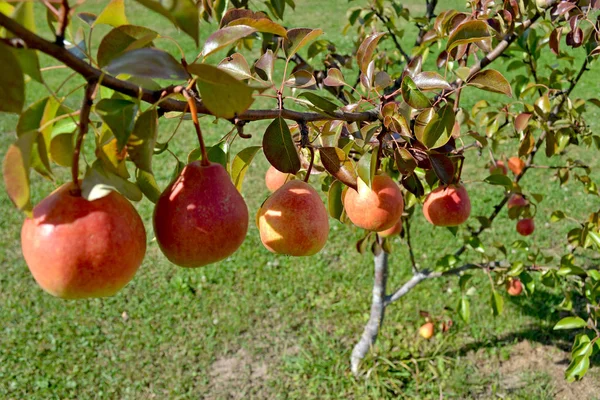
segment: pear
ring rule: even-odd
[[[445,186],[440,186],[428,194],[423,205],[423,212],[426,219],[434,225],[445,227],[457,226],[465,222],[469,217],[471,210],[471,205],[469,196],[464,186],[460,184],[453,184]]]

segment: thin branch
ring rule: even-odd
[[[126,95],[138,98],[148,103],[154,104],[160,100],[163,90],[150,90],[126,81],[121,80],[107,74],[103,71],[93,67],[78,58],[62,47],[52,42],[46,40],[35,34],[5,15],[0,13],[0,25],[20,38],[27,48],[41,51],[66,65],[87,80],[100,80],[101,85]],[[269,109],[267,110],[249,110],[237,116],[238,120],[249,121],[272,119],[279,117],[290,120],[311,122],[312,121],[341,120],[349,122],[376,121],[378,117],[378,109],[361,112],[350,112],[336,111],[326,115],[318,113],[287,110]],[[187,102],[170,99],[161,100],[160,106],[164,112],[169,111],[188,112]],[[195,102],[199,114],[213,115],[200,100]]]
[[[358,370],[360,363],[376,340],[378,333],[383,321],[384,316],[385,304],[384,306],[388,269],[388,254],[382,251],[374,257],[374,282],[372,298],[371,312],[369,320],[366,325],[360,340],[354,347],[351,356],[351,370],[354,375],[358,377]]]
[[[412,267],[412,270],[413,274],[417,274],[419,272],[418,268],[416,264],[414,253],[411,242],[410,229],[411,228],[410,223],[410,217],[408,217],[404,219],[405,223],[405,234],[411,263]]]
[[[58,26],[56,32],[56,39],[55,43],[62,48],[64,45],[64,37],[69,21],[70,6],[69,5],[68,0],[62,0],[58,18],[59,19]]]
[[[72,194],[77,196],[81,195],[81,188],[79,182],[79,158],[84,137],[88,130],[90,112],[92,107],[98,81],[92,80],[87,83],[84,97],[81,109],[79,123],[79,130],[73,153],[72,166],[71,170],[74,187]]]
[[[401,54],[408,64],[411,60],[410,55],[404,50],[399,42],[397,37],[391,29],[389,25],[390,19],[385,17],[380,13],[373,7],[372,10],[378,18],[384,24],[394,43],[396,48]]]
[[[423,38],[426,32],[425,28],[429,25],[429,23],[434,16],[434,12],[437,5],[437,0],[426,0],[426,11],[425,18],[427,19],[427,23],[418,25],[419,31],[415,44],[415,46],[419,46],[422,44]]]

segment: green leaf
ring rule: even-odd
[[[406,75],[402,81],[401,87],[402,91],[402,96],[405,102],[415,109],[422,109],[430,106],[430,102],[428,98],[419,90],[415,83],[410,76]]]
[[[135,175],[136,179],[136,183],[144,195],[153,203],[157,202],[161,194],[161,192],[155,179],[154,175],[150,172],[139,169],[137,169]]]
[[[125,147],[133,130],[135,122],[135,117],[138,108],[137,104],[129,100],[117,99],[101,99],[95,106],[95,111],[109,127],[117,140],[119,152]]]
[[[229,26],[218,30],[208,37],[202,51],[202,55],[205,57],[236,42],[241,39],[257,31],[256,29],[250,26],[244,25],[237,25],[235,26]]]
[[[320,29],[296,28],[288,30],[287,37],[284,41],[284,49],[288,60],[302,48],[322,34],[324,32]]]
[[[23,108],[25,99],[25,87],[23,73],[19,61],[7,45],[0,44],[0,112],[4,112],[20,114]]]
[[[33,79],[41,83],[43,80],[40,70],[39,59],[35,50],[21,49],[12,49],[13,53],[18,60],[24,73],[28,75]],[[12,18],[29,30],[35,33],[37,29],[36,28],[34,9],[34,2],[19,2],[14,9],[12,14]]]
[[[589,356],[580,356],[582,357],[577,357],[572,360],[569,366],[565,372],[565,377],[567,381],[572,382],[577,379],[581,379],[587,372],[589,368]]]
[[[147,173],[152,173],[152,159],[158,133],[158,114],[156,108],[150,108],[139,116],[135,122],[135,124],[127,142],[127,153],[138,169]]]
[[[232,180],[237,189],[241,194],[242,188],[244,178],[247,171],[253,159],[257,153],[261,148],[261,146],[250,146],[240,151],[235,157],[231,165],[231,174]]]
[[[299,70],[293,73],[292,73],[289,79],[285,81],[285,85],[289,87],[298,88],[302,89],[305,88],[310,88],[316,86],[316,81],[312,73],[306,70]]]
[[[227,150],[227,146],[216,145],[212,146],[206,147],[207,156],[210,162],[221,164],[225,168],[227,168],[228,160]],[[202,153],[200,148],[196,148],[189,153],[187,160],[188,164],[194,161],[201,160],[202,158]]]
[[[468,79],[467,83],[480,89],[488,91],[508,95],[506,96],[512,97],[512,90],[509,82],[499,71],[488,69],[476,73]]]
[[[252,78],[252,74],[249,66],[245,58],[239,53],[235,53],[230,56],[225,58],[219,63],[218,68],[219,68],[227,72],[239,80]]]
[[[300,97],[304,97],[317,108],[326,112],[327,113],[332,113],[337,110],[339,106],[322,96],[309,92],[304,92],[297,96]]]
[[[125,12],[124,0],[112,0],[104,9],[96,19],[94,23],[94,26],[101,24],[107,24],[116,27],[123,25],[127,25],[128,21],[126,17]]]
[[[163,6],[164,1],[158,0],[136,0],[137,2],[167,18],[195,41],[197,47],[199,43],[199,14],[197,6],[193,0],[176,0],[166,3],[170,5],[168,9]]]
[[[353,162],[342,149],[335,147],[321,147],[319,150],[321,161],[325,169],[335,178],[345,184],[355,189],[357,188],[357,178]]]
[[[335,180],[331,185],[328,192],[328,210],[331,217],[337,220],[341,220],[342,215],[344,210],[342,199],[342,195],[344,188],[344,186],[341,181]]]
[[[266,81],[272,81],[272,77],[274,68],[274,63],[275,57],[271,49],[269,49],[255,62],[254,68],[257,74],[262,79]]]
[[[115,28],[105,35],[98,48],[97,57],[98,65],[102,68],[106,66],[113,60],[125,52],[136,49],[151,46],[153,40],[158,37],[158,33],[150,29],[140,26],[126,25]]]
[[[197,76],[197,85],[199,89],[203,103],[214,116],[229,119],[241,114],[248,109],[254,100],[252,95],[253,89],[245,83],[238,80],[228,73],[216,67],[206,64],[193,64],[188,67],[189,72]]]
[[[512,180],[508,177],[506,175],[498,174],[493,174],[484,179],[484,183],[485,182],[492,185],[503,186],[508,190],[512,188]]]
[[[358,175],[366,185],[370,187],[376,172],[375,169],[377,158],[378,147],[376,147],[370,152],[365,152],[358,162],[357,165],[357,171]]]
[[[462,320],[468,323],[470,319],[470,304],[468,299],[466,296],[462,296],[459,301],[458,310],[458,312]]]
[[[447,43],[446,50],[449,53],[454,48],[460,45],[476,42],[491,36],[488,30],[488,26],[484,21],[478,20],[472,20],[462,24],[457,27],[449,38]]]
[[[5,187],[9,197],[17,208],[26,212],[31,210],[29,178],[29,173],[31,154],[33,146],[39,134],[36,130],[24,134],[17,139],[15,143],[9,146],[4,158],[3,165],[3,175]]]
[[[500,315],[502,313],[504,305],[504,300],[501,294],[496,291],[497,290],[492,290],[490,302],[492,307],[493,315],[496,316]]]
[[[428,148],[437,148],[443,146],[450,140],[455,121],[455,116],[453,107],[449,105],[446,105],[437,111],[429,121],[422,132],[416,133],[418,140]]]
[[[421,90],[450,90],[453,88],[451,86],[439,73],[431,71],[426,71],[418,74],[414,76],[413,80],[416,86]]]
[[[592,231],[588,231],[588,237],[590,237],[595,244],[598,249],[600,249],[600,235],[596,232]]]
[[[578,317],[566,317],[562,319],[554,326],[553,330],[564,330],[571,329],[582,328],[587,326],[587,322],[582,319]]]
[[[170,54],[155,48],[141,48],[126,52],[112,60],[106,67],[106,71],[113,75],[124,74],[128,74],[136,77],[165,79],[174,80],[184,80],[188,79],[188,75],[182,65],[173,58]]]
[[[278,117],[268,126],[264,135],[262,143],[265,156],[271,165],[281,172],[286,173],[295,174],[300,170],[301,166],[300,160],[288,126],[283,118]]]
[[[267,18],[238,18],[228,23],[227,26],[246,25],[252,27],[257,31],[263,33],[268,33],[280,36],[284,38],[287,37],[287,32],[285,28],[279,24]]]
[[[97,159],[87,170],[81,186],[83,197],[90,201],[101,198],[107,195],[112,191],[117,191],[132,201],[137,201],[141,200],[143,195],[140,189],[134,184],[111,172],[104,169],[101,160]]]
[[[565,218],[566,217],[565,213],[559,210],[556,210],[552,212],[550,219],[551,222],[556,222],[561,220]]]
[[[357,51],[356,56],[358,65],[361,72],[365,74],[367,73],[368,66],[371,61],[374,52],[380,39],[386,33],[381,32],[379,33],[374,33],[366,37],[361,44]]]

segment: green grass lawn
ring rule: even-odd
[[[561,381],[571,337],[550,330],[559,317],[560,292],[541,287],[535,297],[506,298],[506,312],[494,319],[488,306],[489,284],[486,276],[473,279],[472,321],[465,325],[451,310],[459,300],[457,280],[426,282],[388,310],[379,341],[362,366],[368,378],[355,380],[349,372],[349,354],[368,316],[372,283],[372,256],[357,254],[354,244],[362,232],[332,221],[330,240],[323,251],[310,259],[275,256],[263,248],[253,223],[242,249],[225,261],[199,269],[185,270],[168,263],[153,239],[151,219],[153,205],[145,199],[136,205],[148,229],[148,252],[136,278],[114,298],[64,302],[45,293],[34,282],[20,254],[19,236],[23,215],[13,208],[0,182],[0,264],[0,399],[92,398],[182,398],[439,398],[441,393],[450,398],[552,398],[560,393],[584,399],[597,384],[600,374],[593,369],[582,383],[568,387]],[[550,213],[558,207],[580,218],[597,208],[597,197],[585,195],[576,181],[560,187],[547,170],[533,170],[522,182],[528,192],[546,194],[536,218],[537,231],[528,241],[558,259],[565,252],[563,236],[573,227],[569,222],[549,224]],[[342,35],[347,7],[360,2],[298,0],[296,13],[288,13],[286,26],[323,27],[326,38],[337,43],[341,54],[352,50],[353,34]],[[459,247],[462,241],[443,229],[433,229],[418,211],[413,224],[413,239],[418,265],[433,268],[438,257]],[[473,204],[473,216],[489,214],[503,190],[480,183],[487,158],[470,152],[464,174]],[[150,27],[179,39],[189,60],[200,51],[164,19],[151,14],[133,2],[126,2],[129,22]],[[268,194],[263,181],[268,162],[259,155],[247,175],[244,195],[252,215]],[[400,284],[411,275],[406,244],[397,237],[390,261],[390,288]],[[426,342],[418,338],[417,329],[424,322],[419,310],[455,321],[449,332]],[[504,210],[492,229],[481,237],[487,250],[492,251],[494,240],[510,244],[518,237]],[[185,124],[169,148],[183,160],[196,144],[191,123]],[[57,183],[32,177],[33,198],[36,203],[68,177],[68,171],[56,167]],[[172,156],[164,152],[155,158],[158,183],[164,188],[176,163]],[[12,141],[17,117],[0,115],[0,157]],[[584,98],[597,96],[595,77],[600,71],[596,65],[579,84],[574,94]],[[228,124],[205,118],[201,121],[212,144],[229,129]],[[462,102],[467,110],[480,98],[504,99],[473,90],[464,92]],[[259,143],[267,122],[248,124],[252,143]],[[569,155],[599,167],[594,153],[574,149]],[[43,75],[55,89],[68,73],[54,70]],[[175,120],[160,120],[160,136],[164,141],[175,127]],[[45,94],[43,86],[31,83],[28,104]],[[589,123],[598,128],[598,110],[589,110]],[[410,28],[403,41],[407,46],[414,41],[415,28]],[[87,2],[85,8],[97,12],[105,2]],[[516,145],[501,147],[507,156],[516,153]],[[522,259],[522,253],[509,249],[510,260]],[[550,165],[561,161],[540,157],[538,163]],[[422,14],[424,7],[415,0],[410,8]],[[63,94],[82,82],[77,79],[66,85]],[[202,40],[215,27],[202,25]],[[174,48],[166,39],[157,43],[172,52]],[[86,153],[93,154],[93,142],[88,139]],[[49,58],[42,58],[44,66],[55,65]],[[45,35],[45,21],[40,18],[39,27]],[[242,147],[241,139],[236,141],[233,153]],[[391,49],[392,41],[386,41],[383,48]],[[550,68],[551,56],[544,63]]]

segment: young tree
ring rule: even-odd
[[[156,30],[128,24],[123,0],[112,0],[99,15],[79,11],[82,2],[44,0],[45,16],[56,35],[46,39],[33,32],[43,13],[30,2],[0,5],[0,111],[19,114],[17,137],[6,153],[2,168],[7,192],[17,208],[27,213],[22,232],[23,255],[35,279],[48,293],[65,298],[111,296],[132,279],[145,254],[145,232],[139,216],[127,200],[138,201],[144,196],[155,203],[154,226],[158,244],[169,261],[184,267],[197,267],[222,260],[237,250],[245,238],[250,214],[239,192],[248,166],[260,150],[278,173],[269,178],[274,192],[256,214],[262,242],[271,252],[296,256],[314,255],[324,247],[329,231],[329,217],[365,229],[365,236],[356,244],[359,252],[373,251],[375,268],[371,317],[352,353],[351,370],[358,375],[360,362],[375,341],[387,307],[428,279],[458,277],[462,295],[455,311],[468,322],[470,301],[464,292],[472,270],[490,277],[490,305],[495,315],[503,310],[502,284],[511,295],[534,295],[537,283],[563,287],[564,307],[574,314],[557,322],[555,329],[581,329],[573,345],[572,359],[565,376],[570,380],[584,377],[591,355],[600,349],[599,315],[600,273],[586,264],[585,253],[600,246],[600,219],[597,211],[581,222],[556,209],[551,219],[571,221],[574,227],[565,238],[569,246],[559,262],[521,241],[515,245],[528,248],[528,264],[511,260],[504,244],[485,252],[480,238],[506,205],[520,235],[533,234],[536,209],[543,197],[520,186],[521,178],[533,168],[546,168],[565,183],[572,175],[589,194],[599,195],[588,166],[564,155],[569,145],[600,149],[600,137],[589,130],[583,114],[588,105],[600,106],[600,99],[572,99],[573,90],[600,52],[599,0],[541,0],[469,1],[469,12],[442,10],[436,15],[437,0],[426,0],[426,15],[414,17],[396,1],[369,0],[349,11],[346,32],[356,27],[356,49],[352,57],[337,54],[335,43],[319,39],[321,28],[284,28],[278,21],[295,6],[293,0],[267,0],[254,11],[247,0],[174,0],[169,7],[155,0],[135,0],[198,41],[201,19],[220,23],[191,61],[182,51],[178,59],[158,47]],[[190,113],[200,146],[190,154],[189,164],[180,163],[171,184],[161,191],[153,176],[153,155],[166,151],[169,143],[157,143],[157,126],[163,117],[185,119]],[[421,203],[426,220],[464,237],[464,244],[452,254],[443,255],[432,269],[418,269],[411,245],[411,219]],[[463,227],[471,213],[471,203],[460,172],[470,149],[489,152],[491,173],[482,182],[506,188],[491,214]],[[79,89],[61,97],[48,85],[48,97],[25,106],[26,80],[44,82],[38,59],[42,52],[73,71],[67,79],[82,79]],[[397,290],[386,290],[391,237],[401,231],[410,252],[413,276]],[[51,179],[53,164],[71,168],[72,179],[33,208],[29,194],[30,170]],[[206,147],[197,115],[210,115],[231,122],[231,130],[216,144]],[[270,121],[259,146],[247,146],[234,156],[222,145],[250,137],[243,128],[257,119]],[[470,112],[459,105],[464,90],[505,94],[502,103],[480,100]],[[91,129],[95,137],[96,151],[82,178],[79,169],[83,137]],[[416,23],[419,29],[412,50],[402,48],[403,24]],[[549,51],[561,62],[547,75],[538,70],[538,60]],[[491,67],[499,57],[508,57],[509,68],[520,71],[510,80]],[[500,143],[508,143],[519,149],[507,160],[497,160],[494,153]],[[93,50],[92,31],[101,23],[113,27]],[[316,172],[327,195],[327,208],[308,181]],[[563,161],[559,166],[538,165],[534,162],[539,151]],[[228,54],[217,66],[205,62],[207,56],[227,48]],[[80,110],[69,109],[64,102],[69,96],[80,96],[84,92]],[[256,96],[272,101],[273,108],[252,108]],[[249,63],[241,51],[260,47],[260,55]],[[435,326],[429,322],[420,329],[422,337],[431,337]],[[393,43],[394,52],[377,51],[383,40]],[[577,293],[586,307],[574,309],[572,294]],[[437,68],[427,69],[426,58],[435,58]],[[575,54],[582,54],[582,64],[572,67]],[[128,163],[135,165],[135,176],[129,176]]]

